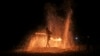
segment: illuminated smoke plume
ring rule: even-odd
[[[23,46],[25,47],[21,49],[22,51],[33,52],[42,52],[40,53],[45,52],[57,52],[70,51],[68,50],[72,51],[76,51],[78,50],[76,44],[75,46],[75,42],[73,40],[73,30],[72,26],[73,26],[72,20],[72,16],[73,12],[71,8],[71,5],[69,1],[64,1],[64,3],[57,7],[56,4],[47,3],[45,6],[45,14],[44,12],[46,20],[46,25],[44,28],[36,30],[38,31],[34,33],[36,34],[31,34],[28,39],[29,40],[25,42],[27,43]],[[46,26],[50,32],[52,33],[50,38],[49,43],[50,46],[48,47],[46,47],[48,36],[47,38],[48,34],[46,32]]]

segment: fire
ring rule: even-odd
[[[60,41],[61,43],[62,39],[59,37],[57,38],[50,38],[50,40],[55,41]]]
[[[33,36],[33,40],[32,38],[31,41],[29,43],[27,50],[31,50],[35,47],[46,47],[47,41],[47,37],[46,33],[36,33],[34,38]],[[50,47],[59,47],[57,46],[61,45],[61,43],[62,39],[60,37],[54,38],[53,36],[51,37],[50,38],[49,43]]]
[[[56,8],[54,7],[50,4],[46,6],[47,13],[46,16],[47,22],[45,23],[47,23],[46,27],[48,28],[47,31],[45,27],[40,31],[39,32],[35,32],[34,36],[32,33],[32,36],[29,36],[29,42],[28,40],[24,46],[24,48],[22,48],[22,51],[35,52],[42,52],[40,53],[45,52],[59,52],[70,51],[68,50],[73,51],[77,51],[78,50],[78,46],[76,45],[75,44],[73,40],[72,21],[71,16],[72,18],[72,8],[71,10],[70,6],[66,9],[68,9],[67,12],[65,11],[66,12],[66,16],[63,18],[57,15]]]

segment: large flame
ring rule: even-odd
[[[25,43],[23,50],[22,48],[22,51],[35,52],[59,52],[66,51],[71,50],[69,51],[74,51],[78,50],[76,44],[75,46],[75,42],[73,40],[73,33],[72,29],[74,29],[70,26],[72,26],[72,19],[71,21],[72,13],[72,9],[68,7],[67,9],[67,13],[65,10],[66,14],[66,16],[65,17],[61,17],[57,15],[56,8],[49,4],[46,6],[46,11],[47,11],[46,15],[47,25],[46,27],[48,27],[48,29],[52,34],[51,33],[50,38],[51,39],[47,40],[48,38],[48,34],[46,33],[45,26],[42,32],[42,30],[40,31],[35,32],[35,34],[33,34],[30,36],[29,37],[29,41],[26,41],[26,45]],[[49,46],[50,47],[46,46],[48,41],[49,45]]]

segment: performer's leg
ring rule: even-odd
[[[49,42],[49,41],[50,40],[48,36],[46,47],[50,47]]]
[[[47,47],[49,47],[49,40],[47,40],[46,48]]]

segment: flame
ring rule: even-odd
[[[47,9],[46,19],[47,17],[47,23],[46,21],[48,29],[48,30],[53,33],[50,35],[50,37],[49,41],[47,36],[49,35],[46,33],[46,30],[42,32],[35,32],[34,36],[33,33],[31,37],[30,35],[29,38],[30,40],[27,42],[26,43],[24,46],[25,46],[23,50],[30,52],[57,52],[66,51],[70,51],[68,50],[74,51],[78,50],[78,46],[76,46],[74,41],[73,40],[73,33],[71,25],[72,27],[72,19],[71,21],[72,13],[72,9],[70,8],[68,8],[68,12],[65,13],[67,13],[65,18],[63,18],[57,15],[57,13],[55,7],[54,7],[50,5],[48,5],[46,11]],[[49,46],[49,47],[46,46],[48,42]],[[41,30],[43,30],[46,28],[44,27],[45,28]]]
[[[51,37],[50,40],[55,41],[60,41],[61,43],[62,39],[60,37],[56,38]]]
[[[35,47],[46,47],[47,41],[47,37],[46,33],[36,33],[34,38],[32,39],[31,40],[29,43],[28,47],[30,47],[26,49],[31,50],[32,50],[34,46]],[[58,47],[59,44],[60,46],[62,39],[60,37],[58,38],[51,37],[49,43],[51,48],[52,47]]]

